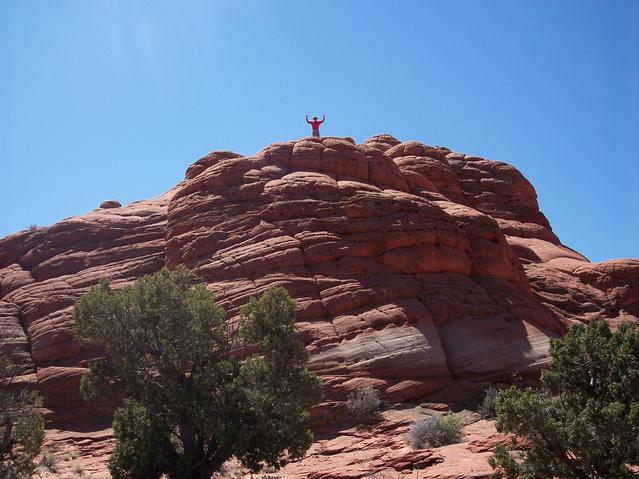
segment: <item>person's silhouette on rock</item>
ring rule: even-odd
[[[309,121],[308,116],[307,114],[306,116],[306,122],[311,125],[312,129],[312,136],[315,137],[320,137],[319,127],[325,120],[325,115],[323,115],[321,122],[317,117],[313,117],[313,121]]]

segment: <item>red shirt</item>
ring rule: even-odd
[[[312,121],[306,120],[312,127],[312,129],[318,129],[320,125],[321,124],[322,124],[324,120],[314,120]]]

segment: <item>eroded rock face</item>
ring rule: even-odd
[[[538,207],[534,187],[512,166],[414,142],[402,143],[389,135],[378,135],[357,146],[351,139],[313,138],[273,144],[249,158],[230,152],[213,152],[189,166],[184,181],[157,199],[113,207],[104,206],[86,215],[67,219],[50,227],[21,232],[0,240],[0,345],[19,366],[23,381],[36,382],[44,394],[49,428],[69,440],[85,441],[89,431],[105,431],[110,411],[83,402],[76,389],[87,360],[97,354],[73,339],[73,302],[106,275],[118,287],[165,266],[187,265],[215,294],[233,322],[248,299],[274,285],[284,286],[298,303],[298,329],[311,355],[311,366],[324,380],[327,400],[314,412],[317,424],[340,421],[338,404],[357,386],[367,382],[381,391],[388,402],[404,402],[436,394],[446,397],[472,384],[515,374],[535,374],[548,363],[549,338],[560,336],[571,322],[602,316],[616,323],[623,320],[639,321],[639,260],[614,260],[595,264],[561,244]]]
[[[29,381],[36,381],[44,397],[48,420],[57,428],[59,422],[77,421],[77,427],[86,427],[86,423],[101,422],[96,413],[110,414],[110,410],[102,410],[84,402],[79,395],[78,386],[87,359],[95,356],[95,352],[79,344],[74,338],[72,310],[75,301],[103,277],[110,277],[116,287],[134,281],[138,276],[158,271],[165,263],[164,233],[166,221],[166,209],[171,192],[157,199],[138,202],[116,209],[98,209],[86,215],[65,220],[50,227],[16,234],[0,240],[0,330],[2,350],[8,353]]]
[[[497,443],[510,444],[510,438],[497,432],[492,422],[482,419],[478,414],[463,410],[457,414],[463,424],[461,441],[457,444],[418,450],[412,450],[406,437],[413,422],[438,412],[419,407],[407,409],[384,411],[375,423],[366,425],[346,423],[329,432],[319,433],[305,460],[285,466],[281,472],[282,477],[293,479],[351,479],[368,477],[417,479],[421,478],[442,479],[464,478],[471,479],[488,479],[493,471],[487,461],[492,455],[492,449]]]

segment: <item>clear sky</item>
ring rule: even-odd
[[[153,197],[179,182],[189,164],[213,149],[252,154],[270,143],[309,135],[303,116],[327,114],[323,135],[350,136],[359,142],[374,134],[389,133],[402,140],[415,140],[514,164],[536,187],[541,207],[563,242],[594,260],[639,256],[639,0],[491,0],[435,1],[315,0],[266,1],[4,0],[0,2],[0,237],[34,225],[47,225],[97,207],[104,199],[116,199],[123,203]]]

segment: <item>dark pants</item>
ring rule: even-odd
[[[320,137],[319,129],[317,128],[318,129],[313,128],[312,131],[312,136],[315,137]]]

